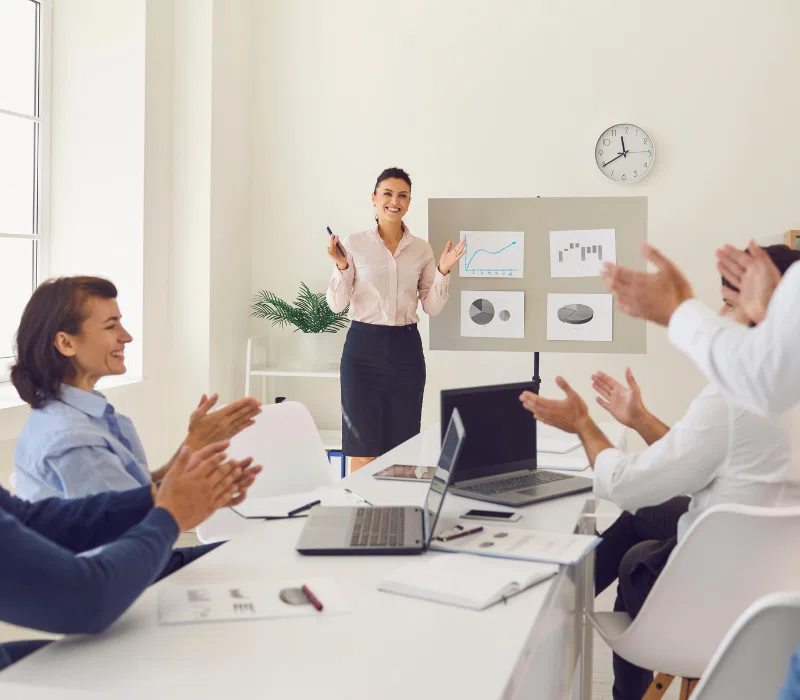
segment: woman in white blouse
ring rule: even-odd
[[[440,257],[438,268],[429,242],[412,235],[403,221],[411,200],[411,181],[406,171],[390,167],[378,176],[372,196],[376,214],[375,225],[369,230],[352,234],[343,243],[336,235],[329,238],[328,255],[336,264],[327,293],[327,302],[332,310],[340,312],[350,304],[350,325],[341,362],[341,386],[343,441],[344,454],[351,457],[351,472],[419,433],[426,371],[421,339],[417,327],[419,301],[427,314],[436,316],[448,300],[449,272],[464,255],[467,243],[463,239],[455,248],[450,241]]]

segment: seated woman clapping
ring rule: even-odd
[[[110,491],[123,491],[161,481],[176,457],[151,474],[141,442],[131,420],[118,412],[94,387],[103,376],[125,374],[125,348],[133,339],[124,327],[117,300],[117,289],[109,280],[93,277],[66,277],[45,282],[34,292],[23,313],[17,335],[17,361],[12,370],[12,381],[20,395],[33,409],[18,439],[14,458],[17,495],[31,501],[55,496],[72,498]],[[198,407],[191,416],[187,435],[181,443],[195,450],[217,441],[228,439],[250,425],[261,409],[257,399],[244,398],[212,413],[216,398],[203,396]]]

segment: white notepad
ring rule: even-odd
[[[463,554],[465,555],[424,556],[394,572],[379,584],[379,590],[477,610],[482,610],[557,574],[558,567],[554,565],[514,561],[494,560]]]

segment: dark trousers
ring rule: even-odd
[[[207,545],[174,549],[165,567],[156,579],[158,581],[170,575],[224,543],[215,543]],[[25,640],[0,644],[0,670],[34,652],[51,642],[51,640]]]
[[[618,583],[614,611],[626,611],[632,618],[636,617],[660,573],[666,565],[669,556],[676,543],[678,519],[687,511],[690,499],[686,497],[677,497],[658,506],[640,509],[635,513],[624,512],[601,536],[602,540],[596,551],[595,576],[595,595],[599,594],[618,578]],[[613,694],[614,700],[640,700],[653,680],[652,671],[641,668],[614,654],[613,658],[614,680]]]

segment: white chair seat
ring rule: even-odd
[[[672,553],[666,567],[656,581],[639,614],[633,621],[627,613],[587,613],[588,619],[615,653],[634,664],[656,672],[689,679],[700,678],[720,643],[740,615],[759,598],[777,591],[800,589],[800,557],[793,555],[800,537],[800,508],[771,508],[728,504],[711,508],[699,517]]]
[[[228,455],[236,460],[253,456],[254,462],[263,466],[263,470],[249,490],[249,497],[262,496],[275,496],[313,491],[319,487],[332,485],[335,481],[321,437],[311,415],[305,406],[297,402],[286,401],[279,404],[264,405],[254,424],[231,439]],[[249,531],[264,523],[245,519],[226,508],[216,513],[197,528],[196,533],[200,542],[207,543],[223,541]]]

